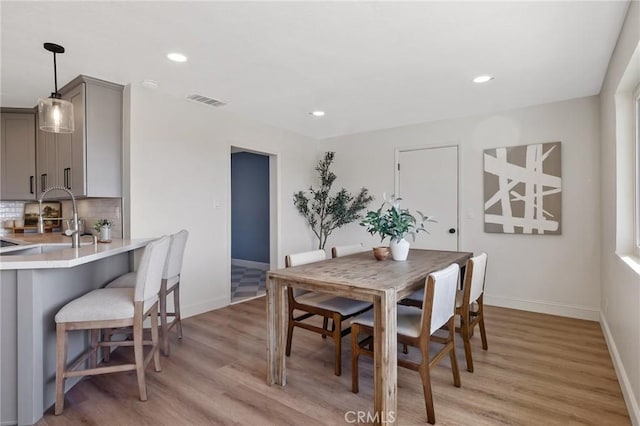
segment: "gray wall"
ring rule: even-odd
[[[262,155],[245,152],[231,154],[231,213],[232,240],[231,247],[232,258],[258,262],[269,263],[269,157]]]
[[[632,264],[640,265],[640,259],[632,260],[633,231],[633,90],[640,82],[640,3],[634,0],[630,4],[627,16],[609,65],[600,96],[601,131],[600,170],[601,198],[601,307],[602,315],[600,320],[631,418],[632,424],[640,426],[640,270],[632,268]]]

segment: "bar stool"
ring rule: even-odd
[[[160,314],[160,319],[162,335],[162,354],[169,357],[170,351],[168,332],[175,326],[177,327],[178,337],[182,339],[182,330],[180,310],[179,288],[180,284],[180,277],[184,252],[189,233],[184,229],[170,236],[170,248],[164,268],[159,294]],[[136,276],[136,272],[131,272],[119,277],[107,284],[106,288],[129,288],[135,286]],[[173,292],[174,304],[174,312],[167,312],[167,296]],[[173,317],[173,321],[169,322],[167,317]]]
[[[145,248],[140,264],[134,288],[106,288],[94,290],[68,303],[59,310],[55,317],[56,325],[56,353],[57,357],[55,415],[61,414],[64,408],[64,386],[67,378],[72,377],[136,370],[140,400],[147,401],[147,394],[145,376],[145,368],[153,357],[155,371],[161,371],[158,347],[158,330],[157,326],[158,296],[162,274],[169,247],[169,238],[165,236],[148,244]],[[135,363],[97,367],[98,348],[109,346],[133,346],[134,350]],[[91,330],[91,346],[71,365],[67,367],[67,332],[74,330]],[[133,341],[103,342],[99,341],[99,330],[116,328],[133,327]],[[143,341],[143,322],[148,315],[151,319],[151,341]],[[90,368],[77,370],[88,359]],[[144,345],[151,346],[149,353],[144,357]]]

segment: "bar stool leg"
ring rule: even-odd
[[[169,347],[168,332],[169,330],[167,318],[167,309],[166,305],[167,293],[166,282],[163,280],[159,294],[160,312],[160,319],[162,335],[162,351],[164,356],[169,356]]]
[[[141,402],[147,400],[147,394],[145,377],[144,366],[143,337],[143,333],[142,320],[134,320],[133,332],[134,346],[134,352],[137,378]],[[135,315],[141,315],[137,311]],[[143,302],[136,302],[136,304],[141,303]],[[141,306],[140,311],[143,310]]]
[[[65,376],[67,353],[67,335],[65,323],[58,323],[56,326],[56,355],[57,359],[56,370],[56,386],[55,415],[59,415],[62,414],[64,407],[64,394]]]
[[[174,321],[176,321],[176,325],[178,334],[178,338],[182,339],[183,336],[182,331],[181,317],[180,310],[180,306],[179,289],[180,283],[178,282],[175,286],[173,291],[174,295],[174,310],[175,314]]]
[[[161,372],[160,357],[160,353],[158,333],[158,325],[157,321],[158,311],[158,306],[159,305],[155,304],[151,311],[151,327],[152,349],[154,352],[153,358],[154,360],[154,368],[156,372]]]

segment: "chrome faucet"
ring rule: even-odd
[[[47,193],[54,190],[59,190],[67,192],[71,198],[73,207],[72,224],[73,229],[65,232],[72,237],[72,248],[76,248],[80,247],[80,240],[77,208],[76,201],[73,193],[67,188],[60,186],[53,186],[43,191],[38,201],[39,205],[39,212],[37,228],[37,232],[41,234],[45,233],[44,220],[42,214],[42,201]]]

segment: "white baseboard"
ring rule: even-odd
[[[503,307],[522,310],[574,318],[596,321],[600,321],[600,313],[599,309],[582,306],[563,304],[553,302],[527,299],[513,298],[509,298],[497,296],[492,296],[485,293],[484,298],[484,304],[489,305]]]
[[[636,426],[640,425],[640,409],[632,387],[616,346],[615,342],[609,328],[605,317],[601,313],[600,320],[601,326],[613,363],[616,374],[622,390],[623,395],[632,424]]]
[[[221,297],[190,305],[181,305],[181,316],[183,319],[200,314],[221,308],[229,305],[229,300],[228,296]]]
[[[258,295],[251,297],[244,298],[240,300],[237,300],[233,302],[231,302],[229,306],[235,305],[238,304],[252,300],[259,298],[267,297],[266,296],[266,294],[258,294]]]
[[[270,264],[268,263],[259,262],[241,259],[231,259],[231,264],[234,265],[244,267],[257,269],[264,270],[269,270],[270,268]]]

